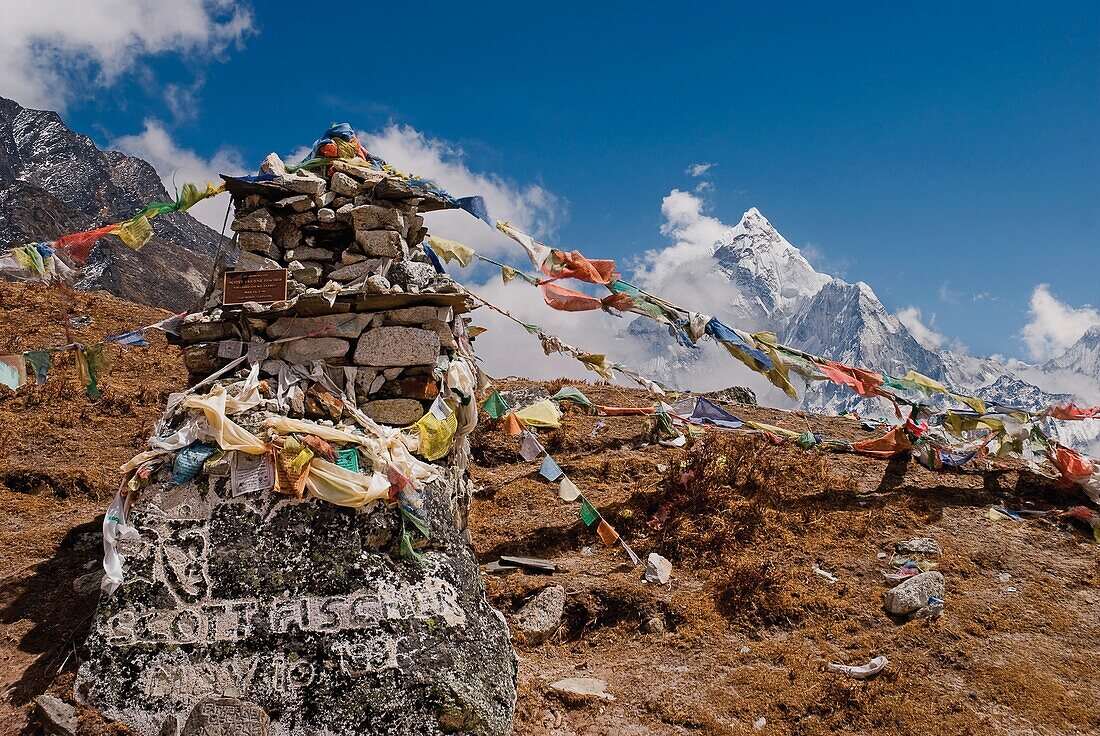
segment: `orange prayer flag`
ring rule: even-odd
[[[852,451],[881,458],[889,458],[905,452],[911,451],[913,447],[902,427],[896,427],[885,435],[853,444]]]
[[[556,249],[552,249],[550,257],[543,264],[542,271],[553,279],[573,278],[590,283],[607,284],[617,278],[616,265],[613,260],[591,260],[584,257],[580,252],[575,250],[569,253]]]
[[[597,532],[602,542],[608,546],[612,546],[618,541],[619,537],[618,533],[616,531],[605,519],[601,518],[597,530]]]
[[[1058,446],[1050,453],[1050,459],[1052,463],[1060,472],[1063,482],[1069,484],[1090,477],[1095,471],[1094,465],[1090,459],[1083,456],[1069,448]]]
[[[518,436],[522,434],[525,426],[523,421],[513,412],[510,412],[503,417],[505,431],[506,430],[511,436]]]

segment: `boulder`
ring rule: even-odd
[[[277,185],[291,191],[316,197],[322,196],[326,189],[326,180],[302,169],[301,169],[291,174],[283,175],[274,180]]]
[[[391,286],[387,279],[380,275],[370,275],[365,281],[362,290],[364,294],[384,294],[389,293]]]
[[[353,282],[370,274],[378,265],[376,260],[371,259],[340,267],[332,271],[329,275],[329,279],[347,283]]]
[[[937,571],[929,571],[913,576],[885,593],[884,600],[885,609],[891,614],[897,616],[908,616],[929,605],[931,597],[943,599],[945,582],[942,574]]]
[[[391,310],[383,313],[383,323],[390,325],[422,325],[439,319],[439,308],[432,306],[416,306],[407,308]]]
[[[300,246],[287,251],[285,255],[287,260],[310,260],[329,261],[334,259],[334,253],[328,249],[306,246]]]
[[[404,377],[385,383],[381,388],[382,396],[388,396],[418,399],[428,401],[434,400],[439,392],[439,382],[431,375],[413,375]]]
[[[407,289],[411,287],[422,288],[431,283],[435,278],[437,273],[431,264],[411,261],[402,261],[394,265],[390,272],[389,277],[392,282],[399,284]]]
[[[299,213],[312,209],[314,205],[312,196],[304,195],[296,195],[279,200],[275,202],[275,206],[281,208],[287,208],[294,212]]]
[[[267,155],[261,163],[259,169],[259,174],[267,174],[284,175],[287,173],[285,164],[281,158],[274,152]]]
[[[299,263],[296,268],[293,264],[290,270],[290,277],[301,284],[308,287],[317,287],[320,283],[322,273],[322,269],[316,265],[312,266],[305,266]]]
[[[437,362],[440,350],[440,341],[438,335],[433,331],[409,327],[398,327],[380,327],[366,331],[360,338],[354,354],[354,362],[359,365],[386,367],[393,366],[432,365]]]
[[[262,255],[277,261],[281,260],[282,256],[280,249],[274,245],[272,237],[264,233],[248,231],[243,231],[238,233],[238,242],[242,250],[258,253]]]
[[[316,500],[303,503],[262,490],[235,498],[226,477],[170,485],[170,465],[156,472],[128,518],[142,537],[119,550],[126,556],[123,587],[102,598],[94,619],[74,690],[82,702],[119,721],[140,736],[156,736],[166,719],[189,720],[199,703],[228,697],[260,708],[269,716],[271,736],[433,735],[459,732],[476,736],[509,735],[515,704],[516,665],[503,618],[487,604],[475,556],[462,538],[460,513],[452,500],[467,497],[466,482],[449,468],[422,488],[423,510],[433,538],[421,565],[399,557],[400,514],[381,502],[357,510]],[[220,734],[252,734],[243,727]]]
[[[363,406],[363,411],[373,420],[380,423],[395,426],[407,426],[416,422],[424,415],[425,411],[423,406],[418,400],[403,398],[383,399],[366,402]]]
[[[566,592],[563,586],[555,585],[543,589],[523,606],[515,615],[512,622],[520,640],[529,645],[541,644],[557,631],[561,624],[566,600]]]
[[[383,229],[403,232],[405,228],[404,218],[401,212],[391,207],[385,207],[373,205],[360,205],[351,210],[352,222],[356,230],[366,231]]]
[[[273,241],[278,248],[289,250],[297,248],[300,244],[303,238],[301,228],[285,220],[279,222],[272,234]]]
[[[280,346],[279,357],[291,364],[307,366],[314,361],[321,361],[334,362],[344,360],[349,350],[349,341],[333,337],[311,337],[285,343]]]
[[[241,251],[240,255],[235,265],[233,270],[239,270],[248,271],[280,269],[284,266],[272,259],[265,256],[247,251]]]

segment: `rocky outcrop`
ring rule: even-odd
[[[26,109],[12,101],[0,97],[0,249],[29,242],[48,241],[68,233],[127,219],[151,200],[171,200],[155,170],[147,162],[112,151],[100,151],[88,137],[68,129],[55,112]],[[185,213],[175,213],[156,218],[154,238],[137,253],[110,235],[97,244],[76,285],[81,288],[106,290],[127,300],[180,311],[191,307],[205,290],[220,236]]]

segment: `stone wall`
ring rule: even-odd
[[[439,460],[437,478],[412,491],[396,478],[389,493],[427,526],[430,539],[409,556],[398,553],[409,519],[384,500],[356,508],[239,485],[234,478],[239,452],[213,456],[195,478],[173,484],[173,438],[208,432],[204,416],[170,411],[151,442],[156,457],[136,467],[125,504],[140,539],[121,540],[125,583],[99,606],[77,682],[77,697],[143,735],[268,733],[278,736],[339,736],[357,734],[509,734],[514,709],[516,665],[504,619],[485,600],[479,569],[464,534],[469,497],[466,436],[477,413],[450,381],[455,364],[474,365],[462,315],[469,308],[458,286],[435,270],[420,245],[426,234],[420,212],[449,206],[446,200],[358,162],[339,162],[320,174],[287,173],[274,154],[264,161],[260,177],[226,180],[235,200],[239,270],[288,269],[287,300],[225,306],[219,289],[202,312],[185,317],[178,337],[193,384],[234,397],[253,396],[250,407],[231,417],[241,428],[277,445],[285,439],[266,431],[272,416],[299,418],[313,426],[371,431],[370,422],[404,428],[432,409],[462,414],[449,455]],[[215,381],[203,380],[240,358],[245,361]],[[377,437],[395,436],[375,426]]]

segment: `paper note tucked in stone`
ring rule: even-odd
[[[242,452],[236,452],[232,466],[231,480],[233,497],[244,495],[261,491],[268,491],[273,488],[275,479],[273,464],[269,455],[253,455]]]

